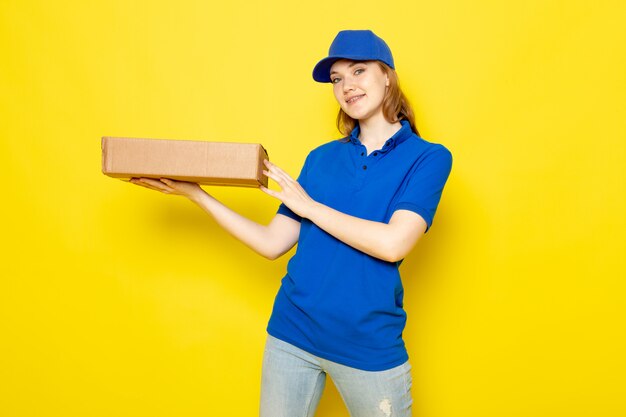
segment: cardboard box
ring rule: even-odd
[[[128,181],[131,177],[166,178],[195,182],[206,185],[225,185],[251,187],[268,186],[268,178],[263,173],[264,166],[263,159],[269,159],[266,151],[261,144],[158,139],[111,137],[102,137],[102,172],[108,176]]]

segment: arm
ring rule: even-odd
[[[265,162],[268,170],[264,171],[268,176],[278,183],[282,190],[278,192],[261,187],[264,192],[278,198],[297,214],[312,221],[319,227],[343,242],[363,252],[380,259],[391,262],[395,262],[404,258],[424,233],[427,225],[424,219],[418,214],[408,210],[396,210],[388,223],[371,221],[348,215],[312,200],[300,185],[281,169],[268,161]]]
[[[267,226],[255,222],[235,212],[204,191],[198,184],[194,183],[164,179],[160,180],[145,178],[131,180],[132,183],[169,194],[182,195],[188,198],[214,218],[216,222],[230,234],[261,255],[272,260],[281,256],[293,247],[299,238],[300,222],[278,213]]]
[[[388,224],[359,218],[340,212],[322,204],[314,202],[308,212],[306,216],[319,227],[343,242],[359,250],[377,258],[394,263],[404,258],[411,250],[425,231],[427,225],[423,218],[416,213],[408,210],[398,210],[394,212]]]

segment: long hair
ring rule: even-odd
[[[396,71],[381,61],[376,61],[382,70],[389,78],[389,85],[383,99],[382,106],[383,114],[385,118],[389,123],[395,123],[405,118],[410,124],[412,131],[419,136],[419,133],[415,123],[415,116],[409,101],[400,89],[398,77]],[[348,115],[340,107],[336,122],[338,130],[345,136],[349,135],[356,125],[357,121]]]

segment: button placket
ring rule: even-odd
[[[367,154],[367,150],[361,153],[361,155],[365,157],[365,161],[371,157],[368,155]],[[363,165],[362,166],[362,170],[366,170],[367,169],[367,165],[365,164]]]

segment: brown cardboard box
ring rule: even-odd
[[[167,178],[178,180],[195,182],[206,185],[226,185],[250,187],[257,187],[261,184],[268,187],[268,178],[262,172],[264,168],[263,159],[268,159],[267,151],[260,144],[157,139],[110,137],[102,137],[102,172],[106,175],[128,181],[131,177]]]

